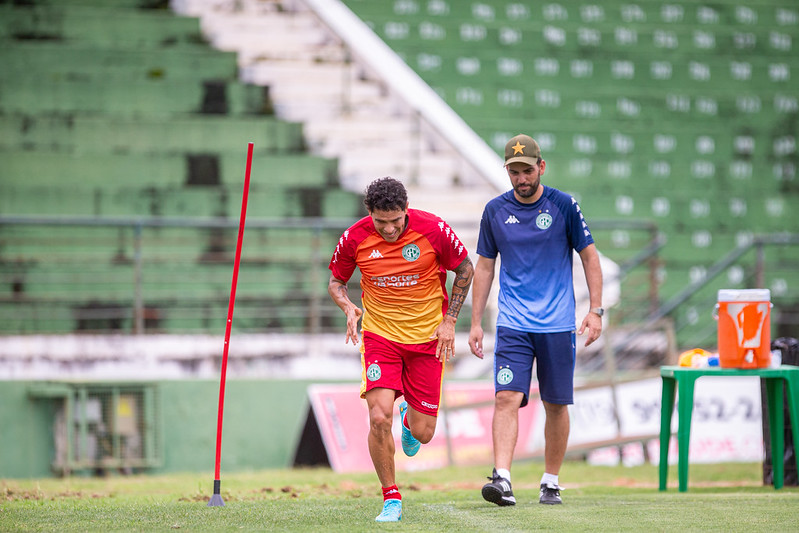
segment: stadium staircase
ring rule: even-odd
[[[243,79],[251,83],[268,87],[276,114],[283,119],[302,123],[309,148],[317,155],[338,158],[341,183],[348,191],[361,192],[375,178],[388,175],[400,179],[408,185],[412,207],[433,211],[452,223],[469,249],[473,250],[476,244],[477,218],[486,200],[502,189],[471,166],[446,136],[441,134],[401,93],[401,87],[372,68],[346,40],[348,35],[337,34],[328,19],[311,3],[290,0],[262,2],[250,1],[232,3],[202,0],[177,0],[171,4],[178,13],[199,17],[204,35],[217,49],[236,52]],[[493,179],[502,180],[501,160],[492,152]]]

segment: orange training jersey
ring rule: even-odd
[[[345,282],[349,280],[356,266],[360,269],[363,308],[362,329],[382,336],[395,342],[413,344],[428,342],[441,321],[447,305],[446,271],[455,269],[467,257],[468,252],[450,227],[440,217],[424,211],[407,209],[407,226],[398,240],[392,243],[385,241],[376,230],[370,216],[365,217],[346,230],[339,241],[329,266],[333,276]]]

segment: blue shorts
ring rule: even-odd
[[[573,403],[573,387],[576,352],[574,331],[551,333],[534,333],[518,331],[498,326],[494,352],[494,369],[495,391],[509,390],[521,392],[525,395],[520,406],[528,405],[531,384],[533,361],[537,361],[536,368],[540,396],[543,401],[554,404],[568,405]]]

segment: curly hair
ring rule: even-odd
[[[367,209],[371,212],[375,210],[383,211],[402,210],[406,209],[408,201],[406,189],[400,181],[390,177],[383,177],[375,180],[366,188],[364,202]]]

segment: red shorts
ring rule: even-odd
[[[408,404],[417,411],[433,416],[437,416],[441,392],[444,365],[435,357],[437,340],[421,344],[405,344],[394,342],[370,332],[363,332],[363,341],[361,345],[362,365],[362,374],[361,397],[364,398],[366,392],[374,388],[385,388],[395,390],[395,398],[404,395]]]

